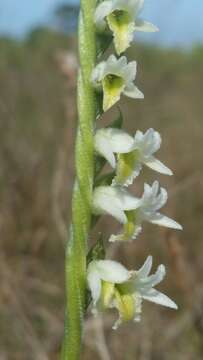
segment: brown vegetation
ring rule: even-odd
[[[64,299],[64,246],[67,236],[67,225],[70,218],[70,200],[74,174],[73,163],[73,148],[76,123],[75,94],[76,64],[74,41],[43,30],[33,33],[27,41],[19,44],[9,40],[0,40],[0,204],[0,335],[0,360],[54,360],[58,358],[63,329]],[[173,50],[162,50],[138,45],[128,54],[138,60],[138,84],[145,94],[145,101],[122,100],[127,130],[134,132],[152,127],[162,132],[163,144],[159,156],[176,174],[170,179],[159,175],[159,181],[169,189],[169,202],[164,212],[184,225],[183,233],[166,230],[145,224],[143,233],[137,241],[123,245],[109,246],[109,256],[114,257],[133,268],[139,267],[148,254],[154,255],[155,265],[162,262],[167,265],[168,275],[163,288],[179,305],[179,310],[175,312],[150,304],[144,304],[143,321],[139,324],[126,324],[115,333],[110,329],[115,314],[107,314],[101,319],[93,319],[91,315],[87,317],[82,359],[123,360],[200,360],[203,356],[203,264],[202,260],[203,246],[202,238],[203,198],[203,164],[202,157],[203,129],[202,118],[203,50],[199,48],[186,54]],[[106,238],[118,226],[110,218],[102,218],[91,237],[91,242],[95,241],[101,228],[106,230]],[[158,176],[145,169],[132,191],[141,193],[144,181],[152,182]],[[110,114],[116,114],[115,108]]]

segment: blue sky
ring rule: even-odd
[[[178,45],[183,46],[188,46],[195,42],[199,42],[203,43],[203,23],[202,19],[203,13],[203,0],[145,0],[145,7],[142,16],[148,20],[152,21],[160,28],[160,32],[156,34],[147,34],[139,38],[170,46]],[[50,23],[52,18],[53,11],[57,4],[73,2],[78,3],[78,0],[0,0],[0,34],[9,34],[13,36],[23,36],[28,31],[35,26]]]

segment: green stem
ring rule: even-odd
[[[93,145],[94,127],[96,116],[96,100],[94,91],[90,81],[93,67],[94,69],[96,58],[96,43],[94,21],[94,12],[96,4],[96,0],[81,0],[81,10],[79,22],[79,45],[80,67],[78,78],[78,112],[79,120],[76,144],[76,156],[75,160],[76,164],[76,179],[73,192],[72,207],[72,221],[69,242],[67,246],[65,265],[66,279],[66,294],[67,302],[66,309],[65,332],[61,360],[76,360],[80,358],[83,322],[85,306],[86,280],[86,265],[87,243],[91,222],[91,211],[92,193],[94,177],[94,149]]]

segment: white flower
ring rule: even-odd
[[[172,171],[152,155],[160,148],[161,142],[161,137],[159,133],[152,129],[147,130],[144,135],[141,131],[137,131],[134,137],[131,136],[122,130],[114,128],[104,128],[96,131],[94,142],[95,144],[95,150],[108,161],[111,166],[116,170],[116,175],[113,181],[113,185],[122,185],[127,186],[131,184],[136,176],[138,176],[144,164],[150,168],[163,174],[172,175]]]
[[[97,304],[100,298],[102,290],[102,282],[106,282],[115,284],[116,283],[121,283],[126,281],[130,278],[130,274],[126,268],[119,263],[109,260],[100,260],[96,261],[92,261],[88,266],[87,273],[87,279],[89,288],[91,292],[94,308]]]
[[[152,257],[149,256],[142,267],[137,271],[128,271],[124,266],[117,262],[108,260],[92,261],[89,265],[87,271],[87,282],[92,296],[94,313],[97,313],[98,310],[102,310],[108,308],[116,308],[119,313],[119,318],[116,322],[113,327],[115,329],[123,322],[131,320],[139,321],[141,317],[143,299],[177,310],[177,306],[169,297],[153,288],[162,281],[166,274],[165,267],[161,264],[157,269],[156,273],[149,276],[152,266]]]
[[[137,64],[135,60],[127,64],[127,59],[124,55],[118,59],[112,54],[107,60],[100,63],[96,66],[92,73],[92,82],[96,89],[103,90],[103,110],[106,111],[116,103],[120,98],[121,94],[125,95],[132,98],[143,98],[144,96],[140,90],[133,83],[135,79],[137,70]]]
[[[156,180],[152,186],[145,184],[143,196],[140,199],[133,196],[125,189],[119,186],[104,186],[96,187],[93,193],[93,205],[92,210],[95,215],[108,214],[116,218],[123,226],[123,232],[117,235],[111,235],[109,241],[114,241],[119,240],[119,241],[135,239],[142,229],[142,222],[145,221],[167,227],[180,230],[182,229],[181,225],[166,216],[159,213],[158,211],[167,201],[167,191],[163,188],[159,189],[159,184]]]
[[[130,45],[133,39],[134,33],[137,31],[150,32],[154,32],[159,31],[157,27],[150,23],[140,19],[138,16],[142,9],[144,4],[144,0],[108,0],[100,3],[97,8],[95,14],[95,22],[97,27],[99,31],[104,31],[107,26],[113,32],[115,48],[118,55],[125,51]]]

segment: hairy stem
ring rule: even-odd
[[[91,220],[91,211],[92,193],[94,177],[94,150],[93,146],[94,124],[96,117],[96,103],[95,94],[90,81],[92,69],[94,68],[96,59],[96,45],[94,21],[94,12],[96,4],[96,0],[81,0],[81,10],[79,22],[79,45],[80,67],[78,78],[78,114],[79,120],[77,134],[75,154],[76,178],[73,192],[72,207],[72,223],[70,229],[70,236],[66,252],[65,268],[66,276],[66,295],[67,303],[66,310],[65,333],[62,354],[62,360],[77,360],[80,356],[85,301],[86,283],[86,266],[87,240],[90,228]]]

